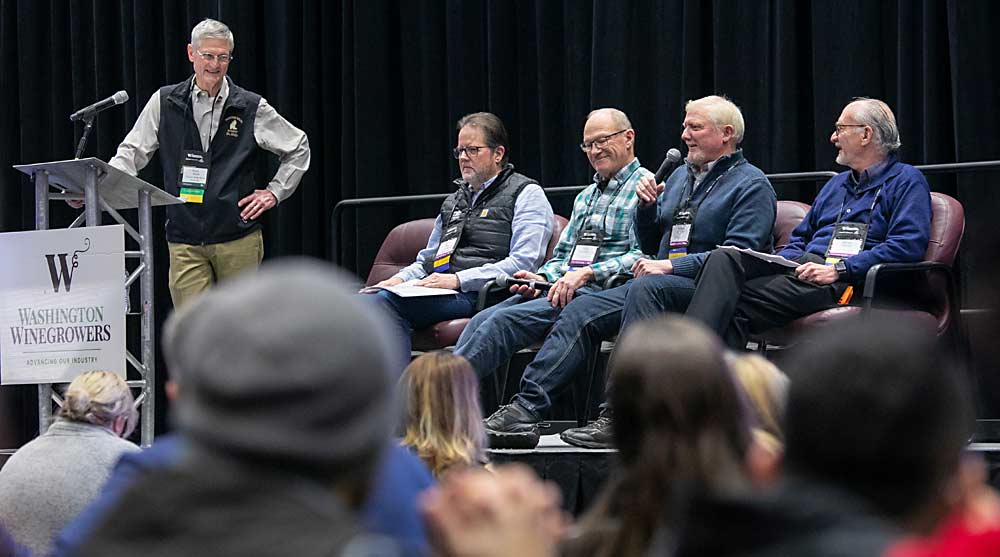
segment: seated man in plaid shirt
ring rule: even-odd
[[[553,255],[537,272],[519,271],[513,277],[554,283],[546,297],[539,297],[540,292],[524,286],[512,288],[519,293],[500,304],[477,314],[465,329],[456,346],[455,353],[468,359],[481,377],[488,375],[505,362],[517,351],[543,338],[552,325],[562,321],[559,316],[574,298],[601,291],[604,280],[616,274],[627,271],[643,256],[632,230],[632,213],[636,204],[636,186],[644,175],[652,178],[652,173],[642,167],[634,154],[635,133],[627,116],[618,109],[604,108],[590,112],[585,125],[581,147],[595,170],[594,182],[576,197],[569,224],[563,231]],[[550,369],[547,355],[558,351],[543,349],[530,369]]]

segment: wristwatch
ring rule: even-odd
[[[842,260],[835,263],[834,268],[838,274],[838,278],[843,278],[847,273],[846,263]]]

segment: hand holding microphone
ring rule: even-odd
[[[496,280],[497,285],[504,288],[509,288],[512,293],[517,294],[530,299],[550,290],[553,284],[546,281],[546,277],[525,271],[517,271],[513,276],[501,275]]]
[[[636,187],[636,191],[641,206],[646,206],[656,202],[657,198],[664,188],[663,182],[668,175],[682,160],[682,156],[679,150],[675,148],[671,148],[666,153],[663,161],[657,170],[653,178],[645,177],[641,178]]]

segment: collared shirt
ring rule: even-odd
[[[293,194],[310,164],[310,150],[306,134],[283,118],[265,99],[261,98],[256,114],[254,126],[254,138],[259,147],[279,156],[279,167],[267,187],[275,196],[279,203]],[[158,91],[151,96],[132,129],[119,146],[116,155],[109,161],[110,165],[134,176],[147,165],[152,156],[159,148],[158,138],[161,99]],[[218,131],[223,107],[229,92],[228,78],[224,78],[218,96],[213,98],[197,86],[192,88],[192,117],[198,128],[203,147],[206,151],[212,139]]]
[[[632,213],[637,201],[635,187],[643,176],[653,175],[643,167],[635,157],[631,162],[616,173],[602,193],[596,186],[600,176],[595,176],[595,182],[577,195],[570,220],[563,232],[550,260],[538,270],[538,274],[544,275],[551,281],[557,280],[569,271],[568,261],[574,247],[580,230],[589,222],[591,228],[602,230],[604,239],[598,254],[598,261],[590,266],[594,273],[594,281],[600,283],[610,276],[630,269],[635,262],[642,258],[642,252],[633,231]]]
[[[850,178],[852,185],[859,187],[863,187],[874,178],[879,177],[893,160],[890,156],[877,162],[866,168],[859,173],[855,173],[852,169],[850,173]]]
[[[528,184],[521,191],[515,200],[510,249],[508,257],[496,262],[468,269],[455,273],[459,280],[461,290],[466,292],[478,290],[487,282],[503,274],[511,275],[519,270],[537,268],[544,260],[552,231],[553,213],[551,206],[541,187],[536,184]],[[439,214],[425,249],[420,251],[415,262],[401,270],[394,276],[405,281],[424,278],[428,275],[424,267],[424,262],[435,257],[442,233],[442,222]],[[478,198],[496,180],[495,175],[473,194],[471,204],[475,203]]]
[[[703,165],[700,172],[695,170],[694,166],[691,162],[686,160],[685,163],[688,168],[689,172],[694,179],[692,191],[697,191],[698,186],[701,184],[708,175],[712,169],[721,158],[720,158]]]

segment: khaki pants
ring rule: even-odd
[[[178,243],[168,243],[169,255],[169,289],[175,309],[186,303],[211,286],[214,282],[223,281],[247,270],[256,270],[263,258],[262,231],[259,229],[244,237],[232,241],[201,246]]]

